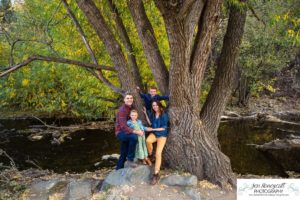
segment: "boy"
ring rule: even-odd
[[[153,101],[169,100],[169,96],[161,96],[157,94],[157,88],[155,86],[151,86],[149,89],[149,93],[145,94],[140,92],[140,88],[138,86],[137,88],[139,92],[141,97],[144,101],[147,112],[147,113],[151,112],[151,105]]]

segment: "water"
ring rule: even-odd
[[[257,150],[252,146],[246,144],[263,144],[272,140],[286,138],[290,133],[283,130],[298,132],[292,134],[300,136],[300,126],[292,125],[288,125],[280,123],[261,123],[250,121],[231,121],[222,123],[219,129],[219,138],[222,151],[230,158],[233,170],[234,171],[243,174],[274,175],[286,176],[285,170],[297,171],[300,172],[300,156],[299,152],[295,153],[294,151],[288,152],[281,150],[276,153],[276,157],[282,156],[280,162],[271,155]]]
[[[51,144],[52,137],[48,136],[38,141],[31,141],[26,137],[30,134],[20,134],[17,130],[26,128],[31,124],[37,124],[37,121],[21,121],[17,123],[1,121],[2,127],[0,127],[0,148],[4,149],[15,161],[19,169],[25,169],[34,166],[28,160],[32,161],[42,168],[52,170],[56,172],[83,172],[87,170],[94,170],[98,168],[111,166],[115,166],[115,161],[104,161],[100,158],[107,154],[119,153],[119,143],[116,139],[112,129],[108,131],[100,130],[81,130],[73,133],[61,145],[55,145]],[[300,154],[297,152],[292,153],[282,152],[283,157],[280,162],[270,155],[257,151],[254,147],[246,144],[262,144],[277,138],[284,138],[290,134],[282,130],[292,130],[299,133],[293,135],[300,135],[300,126],[287,125],[276,123],[259,123],[251,121],[231,121],[221,123],[219,130],[219,138],[222,150],[231,160],[233,170],[238,173],[245,174],[270,175],[275,175],[286,176],[285,172],[286,168],[293,168],[294,171],[300,171]],[[0,162],[8,163],[8,159],[0,156]],[[100,162],[99,166],[94,166],[96,162]],[[10,131],[2,131],[7,128]]]

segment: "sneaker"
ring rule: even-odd
[[[138,166],[135,162],[131,161],[127,160],[129,161],[126,161],[125,166],[125,168],[136,168]]]
[[[158,172],[157,174],[153,174],[151,181],[151,185],[153,185],[157,184],[160,178],[160,176]]]

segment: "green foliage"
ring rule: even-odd
[[[115,105],[109,102],[103,101],[100,97],[116,99],[117,95],[104,85],[85,69],[73,66],[42,62],[35,62],[3,79],[0,79],[0,109],[14,109],[38,111],[51,113],[56,112],[82,117],[94,118],[109,114]],[[228,0],[222,10],[222,20],[226,21],[229,6],[235,6],[241,9],[248,7],[248,14],[239,62],[243,74],[250,82],[251,91],[253,96],[258,96],[263,89],[273,92],[277,89],[273,87],[275,74],[285,66],[287,62],[293,58],[299,47],[300,11],[299,1],[293,0],[250,0],[246,4],[236,0]],[[21,39],[15,43],[14,54],[14,64],[26,59],[31,55],[40,54],[73,59],[88,62],[92,61],[84,46],[80,36],[59,0],[47,0],[43,1],[33,0],[25,0],[23,4],[18,4],[11,7],[8,0],[0,0],[0,7],[1,27],[10,35],[0,34],[0,71],[9,65],[11,42]],[[126,1],[114,1],[123,20],[131,41],[144,84],[155,85],[154,80],[131,16]],[[145,9],[152,25],[158,45],[167,66],[169,67],[170,60],[168,40],[163,20],[153,1],[144,1]],[[68,1],[70,5],[86,34],[100,64],[113,66],[113,64],[104,46],[74,1]],[[107,22],[119,42],[122,43],[112,14],[105,1],[95,1],[98,7],[102,11]],[[215,60],[221,49],[223,39],[226,29],[226,23],[222,23],[219,33],[216,38],[211,60]],[[215,70],[214,65],[207,71],[206,80],[202,87],[201,104],[206,99]],[[119,83],[114,73],[105,71],[104,75],[110,79],[117,86]],[[249,8],[252,8],[260,19],[256,18]],[[132,52],[127,52],[124,46],[122,47],[127,56]],[[4,15],[9,12],[14,15]],[[6,16],[11,16],[8,21]]]
[[[277,90],[273,86],[276,80],[276,77],[279,71],[286,67],[289,61],[291,61],[299,50],[300,38],[299,32],[300,24],[300,5],[299,1],[293,0],[274,0],[270,1],[260,0],[247,1],[247,18],[242,43],[240,49],[240,55],[238,63],[241,72],[241,76],[246,78],[248,82],[252,96],[259,97],[260,93],[266,90],[272,93]],[[213,60],[217,60],[218,55],[220,55],[222,45],[227,26],[226,23],[222,23],[214,44]],[[223,22],[226,22],[229,14],[228,6],[244,7],[236,0],[228,0],[222,10],[222,18]],[[207,73],[206,81],[202,91],[207,94],[207,89],[212,80],[214,69],[216,62],[213,62]]]
[[[110,114],[113,103],[104,101],[100,98],[116,99],[116,95],[100,82],[89,72],[82,68],[60,64],[41,62],[34,62],[3,79],[0,79],[0,109],[4,110],[13,109],[68,114],[78,117],[95,118]],[[17,22],[11,24],[6,29],[12,40],[21,39],[25,41],[16,43],[14,58],[16,63],[28,58],[31,55],[38,54],[62,57],[90,62],[90,58],[85,49],[79,35],[70,19],[66,17],[66,12],[64,7],[58,5],[49,0],[41,2],[34,0],[29,0],[16,9],[18,19]],[[100,60],[99,63],[106,65],[111,64],[102,44],[88,25],[83,15],[79,13],[77,16],[86,31],[91,44]],[[5,53],[0,60],[2,66],[8,66],[9,49],[10,47],[5,38],[0,36],[1,48],[3,48]],[[112,72],[107,72],[106,75],[110,76]]]
[[[262,89],[273,91],[272,86],[276,73],[286,66],[287,63],[295,57],[299,43],[299,37],[295,36],[295,30],[299,30],[299,26],[296,22],[299,17],[299,5],[297,8],[297,1],[283,1],[285,0],[267,1],[258,0],[253,3],[255,11],[260,18],[261,22],[249,11],[242,45],[241,46],[241,50],[239,62],[242,68],[242,72],[250,81],[252,93],[257,96]],[[292,32],[294,37],[290,37]]]

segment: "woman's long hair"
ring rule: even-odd
[[[164,108],[160,101],[154,100],[153,102],[152,100],[151,107],[151,111],[153,115],[155,115],[155,111],[154,111],[152,106],[154,102],[155,103],[158,105],[160,113],[160,117],[164,112]]]

